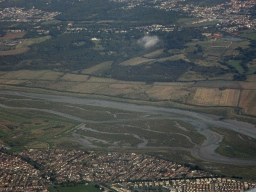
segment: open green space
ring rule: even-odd
[[[47,148],[49,145],[47,141],[49,139],[56,136],[59,136],[71,130],[76,127],[80,123],[51,115],[46,113],[35,111],[7,109],[2,109],[1,107],[0,112],[1,127],[0,136],[1,141],[11,147],[13,151],[20,149],[20,151],[23,147],[28,146],[32,148]]]
[[[217,149],[217,152],[224,156],[240,158],[250,158],[254,159],[256,158],[255,153],[256,155],[256,140],[250,137],[237,133],[237,132],[225,129],[222,129],[212,128],[212,130],[224,136],[224,137],[220,145]]]
[[[253,66],[249,67],[248,75],[249,74],[254,74],[256,71],[256,66]]]
[[[23,48],[27,47],[36,43],[40,43],[45,41],[51,38],[51,36],[43,36],[45,37],[40,37],[36,38],[26,39],[20,44],[16,46],[17,50],[19,48]]]
[[[242,34],[239,36],[250,39],[251,40],[256,40],[256,33],[245,33],[243,34]]]
[[[241,60],[231,60],[231,62],[230,60],[228,64],[236,68],[236,69],[241,75],[244,71],[244,70],[240,64]]]

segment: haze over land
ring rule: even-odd
[[[115,161],[119,158],[128,164],[139,158],[141,162],[149,162],[154,159],[155,178],[164,178],[168,181],[151,184],[147,180],[150,176],[149,170],[130,167],[121,167],[118,171],[120,180],[133,182],[107,186],[119,191],[121,187],[134,190],[146,188],[153,191],[159,189],[188,191],[197,182],[201,191],[211,190],[214,182],[215,190],[230,190],[227,186],[236,186],[236,190],[244,190],[254,187],[256,153],[256,101],[256,1],[220,0],[216,1],[200,0],[159,0],[153,1],[143,0],[0,0],[0,127],[0,144],[8,148],[2,150],[0,155],[13,162],[14,157],[21,167],[29,167],[26,173],[35,175],[36,184],[31,184],[29,175],[25,184],[20,179],[12,176],[16,174],[14,164],[9,164],[12,179],[3,181],[9,186],[25,186],[24,190],[28,190],[31,185],[47,190],[54,186],[59,192],[69,184],[57,185],[62,182],[95,181],[110,182],[103,179],[105,174],[114,176],[113,171],[100,173],[109,158]],[[68,162],[59,170],[49,171],[56,160],[55,153],[64,157],[59,161]],[[53,156],[49,164],[37,158],[37,154],[44,155],[44,151]],[[207,176],[214,177],[224,175],[245,181],[216,179],[208,180]],[[168,159],[168,169],[163,169],[160,158]],[[185,184],[175,177],[183,177],[189,179],[185,188]],[[197,176],[204,177],[200,182],[191,178]],[[92,149],[98,152],[87,153],[83,151]],[[84,172],[77,172],[75,168],[80,167]],[[105,170],[112,170],[110,163]],[[176,162],[184,165],[173,164],[169,161]],[[72,170],[67,177],[66,170]],[[197,170],[203,169],[201,176]],[[102,151],[110,153],[101,155]],[[143,183],[136,183],[141,179]],[[72,159],[71,154],[77,157]]]

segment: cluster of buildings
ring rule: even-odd
[[[129,192],[133,191],[130,189],[152,189],[152,191],[161,188],[171,192],[216,192],[220,191],[235,192],[243,192],[246,190],[251,189],[255,187],[254,183],[243,182],[235,180],[223,178],[199,178],[197,179],[180,179],[156,181],[136,182],[130,182],[116,183],[112,184],[112,187],[118,191]]]
[[[72,150],[70,151],[57,149],[49,150],[48,149],[36,150],[31,149],[31,150],[20,152],[19,155],[25,158],[30,158],[40,164],[46,175],[46,179],[50,179],[51,175],[55,176],[57,182],[76,181],[78,182],[82,180],[93,182],[111,182],[134,180],[153,180],[173,178],[201,177],[212,176],[210,173],[199,170],[191,170],[190,168],[157,158],[141,154],[129,153],[120,153],[116,152],[105,154],[98,154],[95,152],[88,153],[77,150]]]
[[[33,166],[24,161],[20,158],[19,157],[0,152],[0,191],[26,191],[30,192],[35,191],[48,191],[44,181],[45,180],[41,178],[41,172],[33,167]]]
[[[134,27],[137,29],[141,31],[151,32],[154,31],[164,31],[169,32],[174,30],[175,26],[176,25],[171,25],[167,26],[158,24],[154,24],[152,25],[144,26]]]
[[[51,20],[56,16],[60,14],[60,12],[46,12],[35,8],[27,10],[24,10],[24,8],[12,7],[7,7],[9,8],[0,9],[0,21],[17,22],[31,22],[31,21],[35,22],[39,22],[47,20]]]
[[[186,0],[175,0],[171,1],[167,0],[155,0],[151,1],[141,0],[111,0],[109,1],[122,2],[126,2],[127,6],[123,7],[124,9],[131,8],[137,6],[141,6],[154,8],[161,9],[168,11],[173,10],[180,11],[189,15],[195,17],[195,19],[187,22],[187,24],[194,24],[206,22],[211,21],[215,21],[218,28],[222,31],[231,32],[231,33],[239,30],[239,28],[248,27],[246,28],[256,29],[256,19],[252,19],[251,15],[250,10],[256,3],[256,1],[248,0],[241,1],[239,0],[232,0],[228,2],[214,6],[209,7],[205,6],[199,6],[194,3],[186,3]],[[56,16],[60,14],[60,12],[46,12],[35,8],[27,10],[24,10],[24,8],[10,7],[4,9],[0,9],[0,21],[30,22],[38,22],[48,20],[52,20]],[[148,32],[161,30],[162,31],[173,31],[176,26],[166,26],[155,24],[157,25],[145,26],[140,26],[138,30],[143,30]],[[85,30],[87,31],[87,28],[76,27],[68,26],[66,33],[74,33]],[[111,31],[117,31],[114,29],[99,29],[99,32],[104,31],[106,32]]]
[[[192,16],[199,18],[199,20],[194,22],[194,23],[198,23],[208,21],[216,21],[219,23],[216,25],[221,27],[219,28],[225,29],[229,32],[237,31],[240,28],[245,27],[249,28],[256,29],[256,20],[251,18],[250,8],[251,9],[254,5],[255,7],[255,1],[247,0],[243,1],[237,0],[231,0],[230,2],[221,4],[215,6],[209,7],[202,7],[192,4],[187,4],[183,6],[185,7],[173,8],[176,10],[181,10],[191,15]]]
[[[218,27],[223,31],[232,32],[236,31],[240,28],[245,27],[253,29],[256,29],[256,19],[252,19],[251,16],[250,9],[255,6],[256,2],[251,0],[243,0],[245,1],[237,0],[232,0],[228,2],[214,6],[209,7],[205,6],[200,6],[195,3],[186,3],[186,0],[175,0],[171,1],[167,0],[156,0],[152,1],[138,0],[110,0],[117,2],[125,2],[129,4],[123,9],[131,8],[137,6],[151,7],[153,8],[162,9],[168,11],[173,10],[180,11],[196,18],[198,18],[193,21],[189,21],[188,25],[189,24],[193,24],[211,21],[216,21],[216,27]]]
[[[47,185],[55,183],[59,183],[72,181],[79,182],[83,181],[88,182],[94,182],[108,183],[110,188],[122,192],[127,192],[137,190],[143,191],[161,189],[172,192],[207,191],[228,191],[241,192],[255,187],[254,183],[245,182],[223,178],[216,178],[210,173],[200,170],[195,170],[185,166],[154,157],[142,154],[113,152],[105,154],[92,151],[88,152],[77,150],[49,149],[31,149],[9,154],[1,149],[0,154],[0,191],[48,191]]]

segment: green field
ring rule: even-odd
[[[241,61],[239,60],[231,60],[231,62],[230,60],[228,64],[236,68],[239,73],[241,74],[245,71],[244,70],[240,64]]]
[[[250,158],[254,159],[256,158],[255,153],[256,155],[256,140],[252,138],[227,129],[222,129],[212,128],[214,131],[224,136],[224,138],[220,145],[217,149],[217,152],[224,156],[240,158]]]
[[[45,37],[41,37],[35,38],[25,39],[22,43],[17,45],[16,47],[17,49],[22,48],[24,48],[36,43],[40,43],[47,40],[51,38],[51,36],[43,36]]]
[[[248,75],[249,74],[254,74],[256,71],[256,66],[253,66],[249,67]]]
[[[247,38],[251,40],[256,40],[256,33],[246,33],[239,36],[246,38]]]
[[[0,140],[8,145],[12,147],[12,151],[19,150],[23,149],[23,147],[28,146],[31,148],[48,148],[49,144],[48,139],[57,136],[61,136],[76,127],[80,123],[70,120],[69,120],[42,112],[25,110],[3,109],[1,107],[0,112],[1,127],[0,136]]]

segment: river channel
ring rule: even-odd
[[[209,115],[185,110],[152,106],[142,105],[102,100],[82,98],[78,97],[62,96],[32,93],[13,91],[5,91],[1,90],[0,95],[15,95],[33,99],[39,99],[68,104],[72,104],[87,105],[103,107],[112,108],[135,112],[140,112],[149,115],[144,115],[143,117],[126,119],[121,119],[102,121],[98,121],[88,120],[68,114],[52,110],[21,107],[12,107],[0,104],[0,107],[5,108],[20,109],[41,111],[53,114],[78,121],[82,123],[105,123],[135,121],[149,119],[172,119],[181,120],[190,123],[196,128],[198,132],[206,136],[206,140],[201,145],[197,145],[193,148],[171,147],[148,147],[146,138],[140,138],[143,142],[136,147],[143,149],[158,149],[162,148],[171,149],[178,149],[187,150],[191,152],[193,156],[202,160],[206,161],[226,164],[247,165],[256,165],[256,160],[251,160],[235,158],[229,158],[216,153],[215,151],[222,140],[222,136],[208,129],[211,125],[217,128],[222,128],[229,129],[250,137],[256,139],[256,130],[255,125],[235,120],[219,120],[218,116]],[[80,129],[87,129],[83,125]],[[156,117],[151,117],[152,114],[157,115]],[[134,137],[138,137],[136,134]]]

